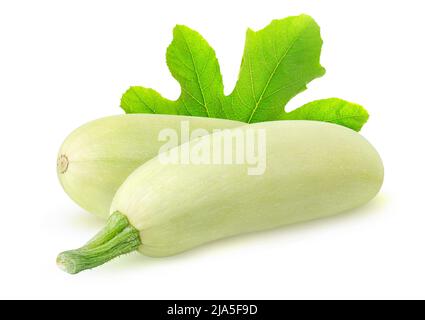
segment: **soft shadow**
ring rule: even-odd
[[[82,230],[97,231],[104,227],[106,223],[106,219],[103,219],[93,214],[80,210],[82,211],[73,212],[67,215],[66,214],[65,224],[71,228]]]
[[[161,258],[153,258],[144,256],[138,253],[134,253],[118,258],[115,261],[100,268],[106,273],[121,272],[126,269],[135,269],[137,268],[141,270],[155,266],[159,263],[163,264],[169,262],[173,262],[195,257],[200,257],[207,254],[211,251],[219,250],[222,246],[227,248],[232,247],[236,248],[244,242],[248,244],[251,241],[255,241],[260,237],[275,237],[294,232],[300,232],[304,230],[308,230],[322,227],[341,224],[341,222],[348,223],[355,220],[362,219],[369,215],[380,212],[380,209],[384,207],[390,202],[390,198],[384,194],[380,194],[370,202],[360,207],[342,213],[337,215],[314,220],[276,228],[270,230],[248,233],[214,241],[195,248],[183,253],[173,256]]]

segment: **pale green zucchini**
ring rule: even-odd
[[[112,200],[118,188],[133,171],[148,160],[158,155],[160,148],[164,145],[165,141],[159,141],[159,132],[164,129],[173,129],[180,134],[182,122],[186,122],[191,132],[197,129],[204,129],[210,133],[215,129],[233,128],[242,125],[242,123],[234,121],[201,117],[193,117],[169,115],[137,114],[112,116],[93,121],[79,128],[69,135],[63,144],[58,155],[57,170],[60,181],[67,194],[84,209],[101,217],[107,218]],[[187,142],[186,137],[180,136],[182,142]]]
[[[277,121],[255,124],[232,130],[265,129],[266,135],[267,168],[263,175],[247,175],[247,164],[237,164],[227,165],[163,164],[158,157],[151,160],[132,173],[118,191],[111,206],[111,216],[106,227],[83,248],[59,254],[57,261],[59,266],[69,273],[75,273],[100,265],[117,256],[137,250],[148,256],[159,257],[173,255],[210,241],[238,234],[273,228],[284,225],[333,215],[359,206],[371,200],[380,189],[383,181],[383,166],[379,155],[370,143],[359,134],[342,126],[322,122],[306,121]],[[211,136],[204,136],[198,141],[188,142],[191,148],[209,143]],[[182,144],[177,150],[186,147]]]

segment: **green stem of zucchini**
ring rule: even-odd
[[[63,270],[71,274],[75,274],[87,269],[91,269],[101,265],[117,257],[137,250],[141,246],[141,241],[139,231],[130,224],[128,220],[123,214],[116,212],[109,219],[105,228],[84,246],[78,249],[64,252],[58,255],[57,262],[58,266]]]
[[[84,245],[83,249],[89,249],[98,247],[106,243],[111,240],[124,230],[126,227],[131,226],[126,216],[120,213],[121,212],[116,212],[110,216],[105,227],[88,242]]]

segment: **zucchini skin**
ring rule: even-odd
[[[372,145],[358,133],[345,127],[324,122],[291,120],[251,124],[234,130],[262,129],[266,131],[267,166],[264,175],[247,175],[248,165],[202,165],[162,164],[157,156],[131,174],[117,192],[111,206],[110,213],[120,212],[126,216],[132,226],[139,230],[141,242],[139,250],[144,255],[158,257],[173,255],[211,241],[239,234],[274,228],[285,225],[334,215],[362,205],[374,198],[382,186],[384,174],[383,165],[379,155]],[[189,142],[190,147],[209,142],[205,136],[198,141]]]
[[[57,164],[57,173],[61,184],[68,195],[82,208],[96,215],[105,219],[109,216],[109,210],[113,197],[119,187],[132,172],[144,163],[157,155],[164,142],[158,140],[158,135],[161,130],[166,128],[175,129],[179,134],[182,121],[188,121],[191,132],[196,129],[204,129],[211,133],[213,129],[233,128],[244,124],[242,123],[228,120],[199,117],[194,117],[171,115],[138,114],[105,117],[88,123],[77,129],[67,137],[60,149]]]

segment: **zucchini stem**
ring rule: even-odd
[[[91,269],[101,265],[117,257],[137,250],[141,246],[141,241],[139,231],[131,225],[126,217],[119,212],[115,212],[109,219],[106,226],[93,238],[84,246],[78,249],[63,252],[58,255],[57,260],[57,265],[63,270],[71,274],[76,274],[84,270]]]

